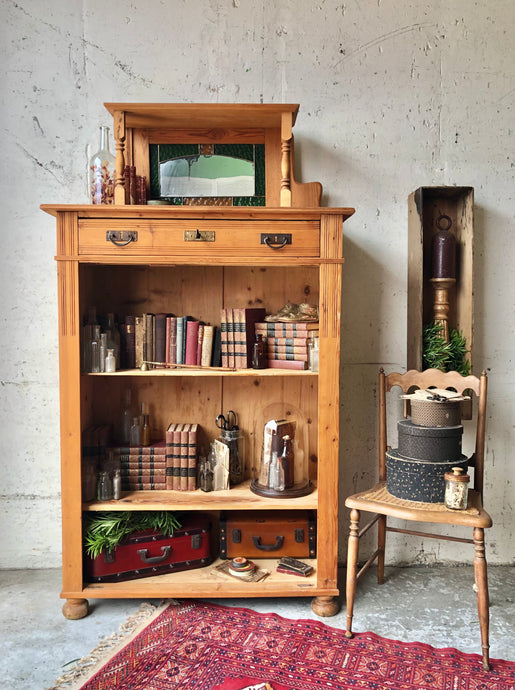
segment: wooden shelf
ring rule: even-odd
[[[83,374],[83,376],[92,377],[114,377],[114,378],[126,376],[143,377],[212,377],[253,377],[262,378],[282,376],[289,376],[314,377],[318,376],[318,372],[314,372],[309,370],[298,370],[269,368],[261,370],[249,369],[232,370],[228,369],[224,370],[204,368],[187,369],[179,367],[175,369],[170,368],[156,369],[142,371],[138,369],[122,370],[110,373]]]
[[[165,509],[174,510],[273,510],[311,509],[316,510],[318,505],[318,492],[316,487],[312,493],[300,498],[280,499],[267,498],[257,495],[250,491],[250,479],[242,484],[225,491],[209,492],[197,491],[143,491],[123,492],[121,499],[115,501],[86,503],[82,505],[84,511],[126,510],[130,511],[141,510],[161,510]]]
[[[276,572],[277,559],[255,559],[256,564],[260,567],[269,570],[271,574],[261,582],[255,583],[242,582],[233,577],[218,573],[214,567],[221,562],[218,558],[212,565],[197,569],[116,583],[86,583],[82,589],[63,592],[61,596],[65,598],[123,598],[132,597],[136,598],[199,597],[219,598],[238,597],[282,597],[315,596],[319,595],[336,596],[338,592],[337,588],[327,589],[318,583],[317,563],[315,559],[301,559],[315,567],[315,572],[307,578]]]

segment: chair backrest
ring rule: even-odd
[[[392,372],[387,376],[382,368],[379,373],[379,480],[386,480],[386,451],[387,447],[386,404],[386,395],[396,386],[400,387],[404,395],[418,388],[425,389],[432,387],[455,390],[459,395],[471,391],[477,396],[477,409],[475,451],[469,463],[474,466],[474,489],[483,497],[483,483],[485,440],[487,383],[487,372],[482,372],[480,378],[470,375],[465,377],[454,371],[444,373],[436,369],[428,369],[423,371],[411,370],[405,373]]]

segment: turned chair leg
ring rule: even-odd
[[[385,580],[384,574],[385,554],[386,535],[387,517],[384,515],[380,515],[378,522],[378,550],[377,573],[377,578],[378,584],[384,584]]]
[[[486,671],[490,671],[489,654],[489,599],[487,575],[487,566],[485,554],[484,533],[484,529],[476,527],[473,532],[474,548],[475,549],[474,562],[475,581],[477,589],[477,600],[479,621],[481,636],[483,667]]]
[[[360,513],[357,509],[352,509],[350,515],[350,531],[348,541],[347,568],[346,581],[346,597],[347,619],[345,636],[349,638],[353,637],[352,630],[352,623],[354,602],[356,587],[356,581],[358,557],[359,545],[359,525]]]

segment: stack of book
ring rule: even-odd
[[[159,364],[183,364],[208,367],[221,365],[220,350],[220,328],[207,324],[190,316],[178,316],[168,313],[147,313],[137,316],[126,316],[125,321],[122,325],[123,357],[124,366],[128,368],[140,368],[143,362],[150,362],[159,369]]]
[[[237,369],[245,369],[252,367],[252,353],[255,336],[255,324],[265,319],[266,311],[262,308],[221,308],[221,366]]]
[[[166,432],[166,489],[182,491],[194,491],[197,487],[197,441],[198,423],[171,423]]]
[[[122,480],[122,491],[149,490],[166,490],[166,441],[162,440],[150,446],[118,446],[110,448],[115,465],[120,467]]]
[[[319,322],[260,322],[255,324],[255,334],[261,334],[266,341],[267,355],[268,355],[267,364],[269,368],[283,368],[304,370],[308,368],[308,340],[319,336]]]

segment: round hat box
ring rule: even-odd
[[[386,486],[388,492],[398,498],[411,501],[433,503],[443,503],[445,494],[445,481],[444,476],[446,472],[451,472],[453,467],[460,467],[466,472],[468,465],[467,459],[463,455],[460,462],[427,462],[403,457],[398,453],[397,448],[386,452],[387,481]]]
[[[398,424],[398,451],[401,456],[424,461],[447,461],[452,462],[460,460],[462,453],[462,441],[463,429],[462,425],[440,427],[430,427],[415,425],[411,420],[400,420]]]
[[[413,397],[410,399],[411,411],[411,421],[416,425],[431,427],[458,426],[461,421],[461,405],[459,400],[438,401]]]

